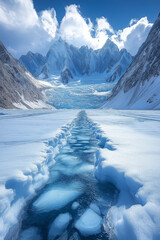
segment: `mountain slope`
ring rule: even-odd
[[[97,73],[101,74],[103,73],[105,77],[106,81],[117,81],[124,73],[130,64],[132,60],[132,56],[124,49],[120,51],[116,45],[110,40],[107,40],[105,44],[102,49],[96,50],[90,49],[86,46],[82,46],[81,48],[77,48],[73,46],[68,44],[61,39],[59,39],[54,41],[52,45],[45,58],[45,64],[37,67],[33,70],[30,65],[31,59],[30,60],[31,54],[27,54],[26,56],[21,56],[20,60],[28,69],[30,71],[35,75],[39,73],[41,78],[45,78],[47,76],[56,75],[60,75],[66,68],[70,71],[73,76],[77,76],[90,75]],[[37,55],[32,53],[32,57],[34,62]]]
[[[154,24],[146,40],[139,50],[132,63],[126,72],[120,80],[116,85],[112,92],[112,94],[103,108],[108,108],[131,109],[160,109],[160,13],[158,18]]]
[[[30,74],[20,62],[15,59],[9,54],[4,46],[0,40],[0,108],[18,108],[29,109],[36,108],[46,108],[47,106],[43,101],[43,95],[41,92],[40,88],[42,87],[40,83]]]
[[[27,69],[29,69],[30,73],[36,75],[34,76],[38,76],[39,74],[39,69],[41,70],[43,65],[44,65],[46,61],[45,56],[44,58],[41,54],[37,53],[35,54],[30,51],[26,54],[28,55],[22,55],[20,59],[20,61],[24,64]]]

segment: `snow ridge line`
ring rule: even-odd
[[[116,147],[112,142],[112,141],[105,136],[103,136],[103,131],[99,129],[99,128],[96,123],[92,123],[92,129],[96,137],[99,141],[98,145],[99,147],[96,152],[95,175],[98,180],[102,182],[110,182],[116,186],[120,191],[126,191],[126,192],[132,200],[133,205],[134,204],[138,204],[136,203],[143,205],[146,203],[137,197],[136,194],[138,191],[142,186],[141,182],[136,181],[128,176],[120,169],[115,168],[112,166],[107,164],[107,155],[108,151],[116,151]],[[105,160],[105,165],[104,163]]]
[[[107,162],[107,154],[111,151],[116,151],[116,147],[109,138],[103,135],[103,131],[99,128],[97,123],[93,123],[90,119],[92,129],[96,137],[99,141],[99,147],[96,152],[95,172],[95,176],[99,182],[109,182],[113,184],[119,191],[118,199],[116,204],[110,208],[106,216],[106,228],[109,233],[109,239],[117,239],[116,236],[121,237],[118,239],[124,239],[125,235],[128,231],[128,226],[132,232],[130,234],[134,236],[132,227],[132,223],[125,217],[125,213],[126,209],[130,209],[131,212],[135,205],[137,206],[142,207],[147,203],[144,199],[140,199],[138,192],[143,186],[141,183],[130,177],[120,168],[116,168]]]
[[[35,196],[37,190],[41,189],[45,185],[49,178],[49,169],[55,162],[54,157],[58,154],[60,150],[66,143],[66,142],[74,123],[74,119],[71,123],[67,124],[57,131],[56,137],[45,142],[46,148],[46,156],[42,162],[37,164],[34,164],[35,168],[31,170],[31,169],[24,172],[20,171],[18,173],[16,176],[7,180],[4,185],[0,185],[0,240],[13,240],[17,238],[21,223],[22,220],[23,210],[29,200]]]

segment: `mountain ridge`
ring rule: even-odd
[[[9,109],[13,108],[22,109],[46,108],[48,108],[44,101],[44,96],[41,91],[41,88],[45,86],[45,82],[44,84],[36,80],[21,63],[10,55],[5,47],[1,41],[0,42],[0,108],[4,108]]]
[[[39,55],[32,53],[33,65],[38,67],[34,69],[29,66],[30,58],[29,54],[21,56],[20,60],[28,69],[33,75],[38,76],[40,75],[40,78],[45,78],[47,74],[49,78],[50,75],[60,75],[66,69],[68,69],[74,77],[75,76],[92,75],[93,73],[97,73],[106,75],[106,81],[117,81],[123,74],[132,61],[132,56],[128,53],[126,49],[119,50],[116,44],[115,44],[110,40],[108,39],[102,49],[94,50],[86,46],[82,46],[81,48],[74,47],[74,46],[67,43],[60,38],[60,39],[54,41],[51,47],[44,58],[41,54],[40,57],[43,63],[44,60],[46,62],[41,64],[35,58]],[[121,55],[125,55],[126,60],[125,63],[121,62]],[[114,72],[114,66],[118,63],[119,65],[119,71],[115,70]],[[43,70],[45,67],[45,77],[43,74]],[[111,73],[111,69],[113,73],[109,75],[108,73]],[[110,76],[114,74],[114,77]],[[37,61],[39,64],[37,66]]]
[[[104,108],[132,109],[160,109],[160,98],[159,94],[160,90],[160,13],[157,19],[152,27],[146,40],[142,45],[133,60],[126,72],[118,82],[112,91],[111,95],[104,106]]]

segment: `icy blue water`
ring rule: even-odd
[[[66,145],[62,148],[60,153],[56,157],[56,164],[51,167],[50,172],[50,179],[44,188],[40,190],[35,198],[31,200],[26,209],[19,238],[19,240],[36,240],[34,239],[43,240],[53,239],[66,240],[72,240],[76,239],[89,240],[105,240],[109,239],[108,234],[104,229],[102,222],[108,210],[116,201],[117,191],[114,186],[108,183],[102,184],[97,181],[94,176],[94,172],[95,152],[98,146],[97,141],[90,127],[89,121],[84,111],[81,111],[75,121]],[[83,229],[85,234],[89,233],[89,236],[84,236]],[[89,232],[86,227],[89,223]],[[83,222],[85,223],[83,227]]]
[[[48,91],[47,90],[47,95],[49,99],[48,103],[52,105],[58,109],[93,109],[100,108],[106,101],[106,100],[110,94],[112,89],[114,85],[113,83],[90,84],[82,84],[74,83],[76,84],[71,84],[66,86],[62,85]]]

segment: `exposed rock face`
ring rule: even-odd
[[[21,61],[27,68],[30,71],[35,75],[39,73],[41,78],[44,65],[48,76],[53,75],[60,75],[63,69],[67,69],[71,72],[72,76],[77,76],[90,75],[95,73],[106,74],[106,81],[118,81],[120,77],[125,72],[127,68],[130,64],[132,60],[132,56],[124,49],[120,51],[116,45],[110,40],[107,40],[106,44],[101,49],[97,50],[90,49],[86,46],[82,46],[81,48],[77,48],[73,46],[68,44],[61,39],[59,39],[54,41],[54,42],[47,54],[45,58],[45,64],[43,65],[33,64],[37,67],[33,70],[27,62],[32,62],[29,57],[33,56],[33,61],[35,64],[35,58],[39,55],[29,54],[20,58]],[[119,67],[121,70],[120,72],[115,69]]]
[[[20,62],[15,59],[9,54],[4,46],[0,40],[0,108],[15,108],[19,108],[18,105],[25,108],[39,108],[41,104],[42,105],[46,106],[43,102],[43,96],[40,90],[40,86],[38,82],[25,68]]]
[[[68,84],[70,79],[73,79],[73,77],[71,73],[68,69],[66,69],[61,73],[61,77],[63,84]]]
[[[112,92],[112,94],[105,105],[106,108],[119,108],[124,109],[122,108],[139,109],[160,109],[160,14],[158,18],[151,29],[149,34],[146,40],[140,48],[129,68],[116,85]]]
[[[30,51],[26,54],[28,55],[22,55],[19,60],[20,60],[21,64],[22,62],[24,66],[28,69],[29,69],[30,73],[34,75],[35,77],[39,75],[39,68],[41,71],[46,61],[45,56],[44,58],[41,54],[37,53],[35,54]]]

